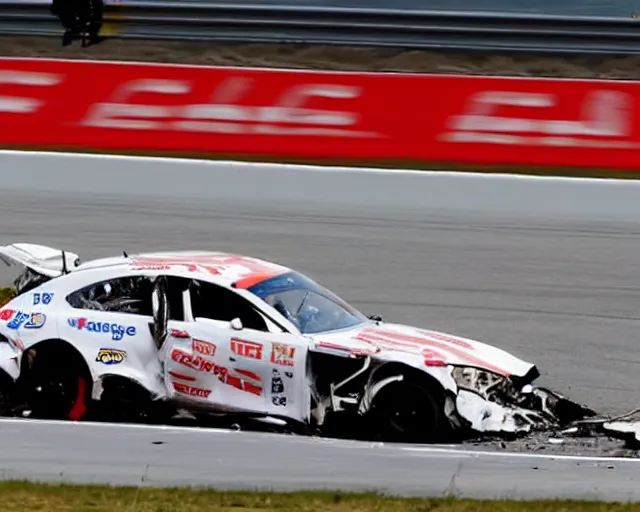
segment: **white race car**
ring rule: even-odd
[[[593,415],[591,411],[552,392],[530,385],[539,374],[535,366],[497,348],[480,342],[415,327],[385,323],[378,317],[367,317],[310,278],[283,266],[250,257],[211,252],[170,252],[126,255],[80,263],[78,255],[49,247],[21,243],[0,247],[0,258],[8,265],[19,265],[22,273],[15,281],[14,296],[0,309],[0,367],[3,371],[3,395],[13,414],[18,410],[33,417],[81,420],[101,414],[111,418],[162,418],[185,412],[197,419],[211,415],[258,419],[294,431],[372,439],[427,442],[480,433],[525,433],[535,429],[561,425]]]

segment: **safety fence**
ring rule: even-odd
[[[617,54],[624,55],[640,53],[640,22],[632,12],[627,16],[564,16],[527,13],[472,12],[457,10],[421,10],[320,6],[305,3],[298,5],[255,4],[178,1],[171,2],[144,0],[107,3],[106,35],[137,39],[249,42],[294,42],[414,48],[445,48],[455,50],[501,50],[521,52]],[[15,2],[4,0],[0,5],[0,34],[57,35],[60,29],[49,11],[49,5],[40,0]]]
[[[25,59],[0,59],[0,83],[2,91],[0,118],[0,143],[4,147],[46,147],[127,151],[192,152],[266,158],[444,162],[498,165],[506,164],[640,169],[640,116],[638,110],[639,82],[427,75],[326,72]],[[87,88],[87,77],[99,77]]]

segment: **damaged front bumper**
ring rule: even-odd
[[[455,409],[450,409],[450,419],[453,424],[468,430],[470,434],[499,435],[525,435],[535,431],[565,428],[578,421],[594,417],[595,412],[570,400],[559,394],[547,389],[534,387],[531,383],[540,375],[535,367],[525,377],[513,379],[484,369],[465,367],[457,367],[452,370],[452,376],[458,388],[455,400]]]

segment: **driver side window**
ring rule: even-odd
[[[267,323],[261,314],[255,309],[253,305],[238,295],[234,291],[206,282],[198,281],[198,286],[191,288],[191,299],[192,309],[194,317],[202,317],[220,321],[225,321],[229,322],[235,318],[239,318],[245,328],[265,332],[269,331]]]
[[[182,311],[182,290],[189,289],[192,313],[194,318],[206,318],[218,321],[229,322],[236,318],[240,319],[245,328],[269,333],[269,327],[261,313],[248,301],[238,295],[233,291],[208,282],[183,278],[173,277],[169,280],[168,291],[170,307],[170,318],[176,320],[183,320],[175,314]]]

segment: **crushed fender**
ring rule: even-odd
[[[596,416],[597,412],[570,400],[559,394],[543,388],[535,388],[529,385],[523,388],[519,393],[513,395],[509,401],[504,400],[486,399],[479,394],[465,390],[459,390],[456,401],[457,412],[465,421],[468,427],[475,435],[486,436],[496,435],[509,437],[526,435],[535,432],[556,430],[570,428],[575,422],[587,420]]]

